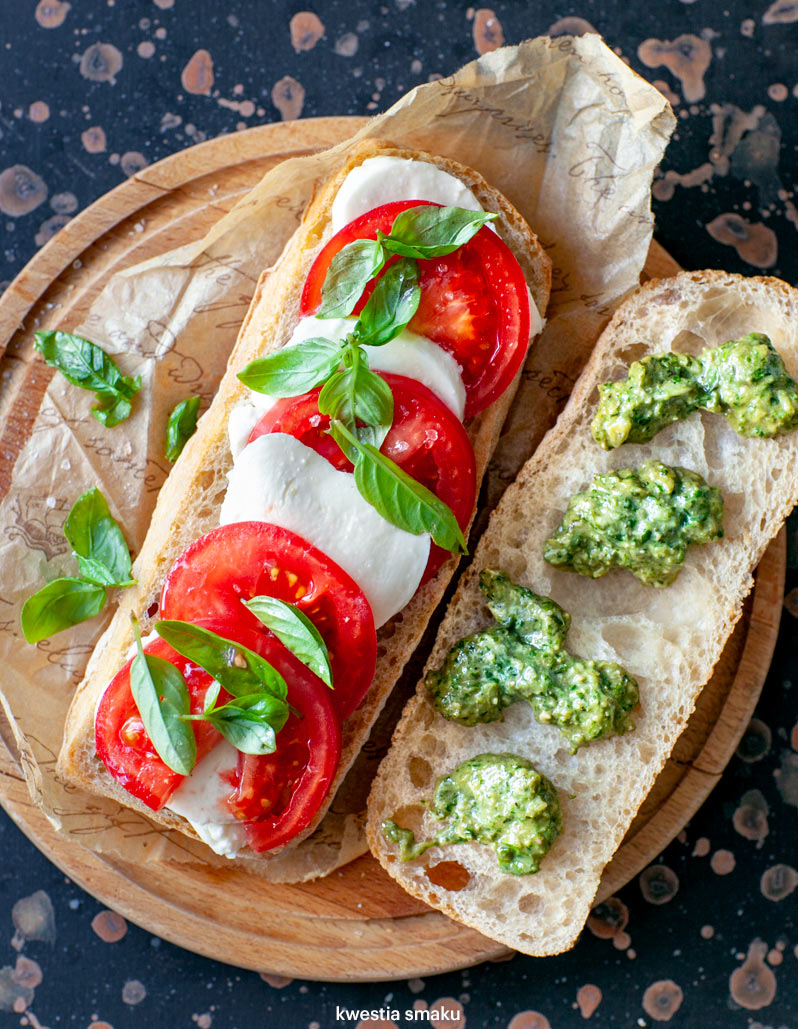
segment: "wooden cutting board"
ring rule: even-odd
[[[247,873],[182,865],[131,865],[93,853],[55,832],[30,799],[14,752],[0,741],[0,802],[25,834],[65,873],[104,903],[147,930],[188,949],[237,966],[294,977],[347,981],[385,980],[435,974],[507,955],[506,949],[405,895],[368,854],[318,882],[293,886],[269,884]],[[0,340],[3,389],[0,395],[0,495],[6,493],[13,464],[39,406],[41,390],[32,358],[30,324],[46,327],[66,305],[87,308],[112,273],[203,235],[263,174],[281,160],[335,144],[359,128],[365,118],[321,118],[259,127],[197,145],[147,168],[97,201],[65,226],[25,268],[0,299]],[[750,719],[770,663],[780,620],[786,551],[783,533],[766,552],[742,619],[671,758],[602,879],[598,899],[606,898],[653,860],[700,806],[720,777]],[[645,270],[649,277],[673,275],[679,267],[654,243]]]

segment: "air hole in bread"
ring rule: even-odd
[[[414,757],[410,760],[408,768],[411,781],[416,788],[425,788],[432,780],[433,774],[430,764],[422,758]]]
[[[635,361],[638,361],[648,353],[649,348],[645,343],[637,342],[628,345],[619,351],[617,355],[623,362],[627,366]]]
[[[196,478],[196,492],[200,495],[204,495],[210,492],[214,484],[216,476],[214,470],[210,469],[206,469],[198,474]],[[224,496],[224,490],[220,495]]]
[[[450,892],[457,892],[463,889],[469,884],[471,876],[467,869],[458,862],[454,861],[443,861],[426,868],[425,873],[430,882]]]
[[[434,710],[430,704],[426,704],[421,708],[420,715],[421,728],[425,730],[430,727],[434,720],[435,714]]]
[[[696,355],[705,348],[706,342],[700,335],[688,330],[682,330],[671,340],[670,349],[676,352]]]
[[[430,733],[428,733],[420,737],[419,744],[419,748],[425,753],[434,757],[441,753],[441,747],[436,736]]]
[[[534,914],[542,905],[542,900],[537,894],[527,894],[520,897],[518,903],[519,910],[524,914]]]
[[[401,806],[391,817],[399,827],[411,829],[415,832],[419,831],[423,814],[423,808],[417,804]]]
[[[156,599],[148,608],[146,613],[147,617],[151,619],[154,618],[158,611],[159,607],[159,603]]]

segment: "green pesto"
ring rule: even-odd
[[[638,684],[623,668],[612,662],[585,659],[572,655],[564,648],[571,617],[554,602],[512,582],[502,573],[483,569],[479,584],[497,624],[462,640],[452,648],[440,668],[427,674],[425,682],[435,708],[446,718],[469,726],[503,719],[503,708],[522,698],[530,704],[538,722],[555,725],[568,740],[573,753],[584,743],[624,733],[634,727],[628,714],[638,701]]]
[[[607,450],[625,443],[643,443],[653,438],[662,428],[701,409],[723,414],[733,429],[744,437],[770,438],[798,427],[798,389],[768,337],[761,333],[751,333],[746,336],[703,351],[697,356],[674,353],[648,356],[630,365],[627,380],[599,385],[600,400],[592,424],[593,438]]]
[[[765,334],[752,333],[740,340],[731,341],[703,352],[702,385],[708,397],[703,406],[708,410],[722,414],[737,433],[744,437],[771,438],[798,428],[798,387],[786,370],[782,359]]]
[[[572,496],[561,524],[544,545],[544,557],[550,563],[592,578],[601,577],[614,567],[627,569],[645,584],[657,587],[667,586],[675,580],[684,562],[687,547],[691,544],[701,544],[723,538],[723,501],[721,491],[711,486],[697,473],[651,459],[636,469],[622,469],[596,475],[587,491]]]
[[[419,856],[431,847],[467,842],[478,842],[492,847],[496,852],[500,870],[515,875],[527,875],[538,871],[540,862],[562,830],[562,817],[557,793],[551,782],[523,758],[510,754],[485,753],[467,760],[438,781],[430,808],[431,814],[438,820],[448,820],[448,824],[433,838],[418,843],[412,830],[401,828],[392,820],[383,822],[382,831],[387,840],[398,845],[400,860],[410,860]]]

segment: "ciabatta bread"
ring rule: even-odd
[[[157,823],[196,836],[188,822],[165,809],[156,814],[130,795],[107,772],[94,749],[94,720],[97,701],[110,680],[128,659],[132,636],[129,616],[135,612],[145,633],[158,617],[155,609],[165,575],[176,558],[192,541],[219,524],[219,511],[232,461],[226,431],[231,411],[249,392],[235,375],[248,363],[285,345],[299,318],[300,295],[309,269],[331,234],[330,215],[333,199],[348,172],[368,158],[382,154],[427,160],[460,179],[473,191],[484,208],[500,215],[494,225],[520,264],[539,312],[546,312],[551,278],[550,263],[533,233],[516,210],[477,173],[449,160],[369,140],[350,150],[336,175],[320,188],[276,267],[260,280],[217,394],[161,490],[146,539],[133,567],[139,585],[123,593],[118,610],[95,650],[69,711],[57,772],[64,781],[138,810]],[[358,753],[406,661],[418,643],[457,565],[453,557],[398,615],[378,631],[378,666],[372,687],[362,705],[344,724],[342,757],[335,784],[304,836],[318,825],[339,784]],[[515,392],[513,388],[467,426],[475,451],[479,483]],[[275,878],[281,881],[309,879],[325,871],[324,863],[307,854],[291,859],[286,855],[256,855],[246,850],[236,861],[269,876],[271,859]],[[326,859],[330,852],[329,840],[321,846]],[[302,846],[298,838],[287,847]]]
[[[371,791],[367,829],[371,849],[394,879],[413,895],[503,944],[533,955],[555,954],[571,947],[585,922],[603,871],[676,742],[740,614],[758,561],[798,499],[798,431],[770,440],[741,438],[720,415],[698,413],[665,429],[646,445],[625,445],[607,453],[593,441],[590,430],[601,382],[625,378],[631,361],[668,350],[693,353],[754,331],[768,334],[793,378],[798,377],[798,291],[773,278],[748,278],[708,270],[646,284],[617,310],[595,349],[563,413],[498,505],[441,625],[427,668],[438,668],[452,644],[492,622],[477,586],[481,568],[501,569],[515,581],[553,599],[573,616],[567,648],[580,656],[618,662],[640,681],[640,706],[632,713],[635,731],[584,746],[573,756],[558,728],[538,723],[523,700],[506,709],[504,721],[471,728],[445,720],[429,702],[422,682],[404,714]],[[562,519],[570,497],[584,489],[597,472],[639,464],[651,458],[693,469],[722,491],[725,501],[724,540],[688,549],[685,565],[674,584],[661,590],[645,586],[627,572],[616,570],[595,581],[552,567],[543,560],[543,544]],[[383,836],[380,824],[390,817],[424,840],[441,829],[424,809],[438,778],[477,753],[493,751],[521,754],[554,782],[561,800],[564,828],[536,874],[518,877],[499,872],[493,850],[474,843],[430,849],[423,857],[403,864]],[[445,870],[429,873],[439,862],[455,862],[467,873],[447,878],[460,889],[440,886]]]

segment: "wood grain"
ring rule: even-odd
[[[67,875],[126,918],[178,945],[230,964],[295,977],[342,981],[384,980],[430,975],[505,956],[508,951],[406,895],[368,854],[318,882],[291,886],[269,884],[243,872],[182,865],[129,865],[91,852],[55,832],[30,799],[8,735],[0,721],[0,801],[22,831]],[[32,356],[32,331],[68,320],[76,324],[112,273],[203,235],[263,174],[281,160],[337,143],[361,126],[363,118],[327,118],[259,127],[195,146],[142,171],[74,218],[35,256],[0,299],[0,498],[8,491],[13,464],[26,438],[51,372]],[[655,858],[703,802],[723,771],[750,719],[770,662],[780,619],[786,550],[783,534],[765,554],[743,616],[675,751],[602,879],[599,899],[609,896]],[[664,277],[680,270],[663,249],[653,243],[645,276]]]

